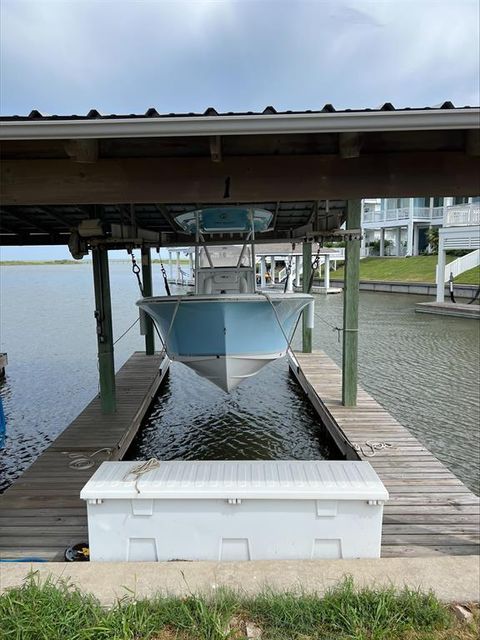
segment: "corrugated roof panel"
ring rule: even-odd
[[[66,115],[42,115],[38,110],[34,109],[26,116],[20,115],[0,116],[0,121],[19,120],[71,120],[94,119],[125,119],[178,117],[182,118],[186,117],[239,116],[264,115],[301,114],[336,113],[351,113],[396,111],[446,109],[462,109],[477,108],[469,106],[455,107],[451,101],[445,101],[439,106],[409,107],[397,108],[390,102],[385,102],[381,107],[375,108],[351,109],[352,108],[337,109],[330,103],[326,103],[321,109],[291,110],[279,111],[269,104],[263,111],[237,111],[220,112],[210,106],[203,113],[195,112],[161,113],[154,107],[148,108],[144,114],[101,114],[97,109],[93,108],[85,115],[70,114]]]

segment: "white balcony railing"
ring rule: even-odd
[[[480,203],[471,203],[469,204],[457,205],[446,207],[445,208],[443,220],[443,226],[474,226],[480,224]]]
[[[375,223],[394,222],[406,220],[410,219],[410,213],[412,213],[412,219],[427,220],[442,219],[444,214],[444,207],[414,207],[411,211],[409,207],[403,207],[405,208],[389,209],[378,211],[369,211],[364,213],[364,223]]]

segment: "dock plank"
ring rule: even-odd
[[[480,513],[480,500],[441,462],[411,433],[371,396],[359,387],[356,407],[343,407],[341,400],[342,371],[324,352],[304,353],[296,352],[290,359],[290,369],[309,398],[323,423],[345,455],[351,459],[355,457],[351,446],[354,442],[361,448],[356,453],[356,458],[370,462],[389,491],[390,498],[385,506],[382,545],[382,555],[386,557],[452,555],[479,555]],[[367,442],[388,442],[391,446],[373,452]]]
[[[132,441],[168,369],[169,361],[162,353],[151,357],[136,351],[116,374],[117,412],[108,416],[102,413],[99,399],[95,398],[83,411],[0,498],[0,558],[12,558],[34,556],[50,560],[62,560],[65,549],[70,545],[87,540],[87,518],[85,502],[79,499],[80,491],[102,461],[121,459]],[[94,454],[92,467],[86,470],[76,470],[70,466],[72,453],[81,453],[87,456]]]

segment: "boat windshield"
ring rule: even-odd
[[[216,268],[221,267],[251,267],[251,250],[250,246],[234,245],[229,246],[212,246],[208,247],[202,246],[199,251],[199,264],[200,268],[205,268],[212,267]]]
[[[193,234],[197,231],[201,233],[213,234],[226,232],[247,233],[253,230],[256,232],[262,232],[267,231],[274,215],[267,210],[246,207],[227,207],[213,207],[191,211],[175,216],[176,223],[183,229],[189,233]]]

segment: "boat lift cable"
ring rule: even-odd
[[[140,292],[142,297],[145,297],[142,282],[140,277],[140,273],[141,271],[140,267],[137,263],[134,255],[132,250],[131,249],[127,249],[127,251],[131,257],[132,265],[132,271],[134,274],[136,276]]]
[[[164,340],[161,334],[157,327],[155,322],[153,322],[153,327],[159,338],[162,344],[163,350],[166,356],[172,359],[169,354],[167,348],[167,344],[171,331],[173,327],[176,316],[181,302],[180,296],[177,301],[167,333]]]
[[[472,304],[479,298],[480,294],[480,287],[479,287],[476,292],[474,296],[467,304]]]
[[[327,321],[318,314],[314,312],[314,316],[323,323],[327,326],[333,331],[337,331],[338,342],[340,342],[340,335],[343,330],[344,330],[343,327],[339,327],[332,324]]]
[[[162,275],[164,281],[164,285],[166,292],[167,296],[171,296],[171,293],[168,281],[167,273],[160,257],[160,267]]]
[[[117,344],[135,325],[139,322],[140,318],[139,316],[113,343],[113,346]]]
[[[278,324],[287,344],[287,352],[291,350],[291,344],[293,340],[300,318],[302,314],[299,314],[294,328],[290,340],[284,330],[279,318],[277,310],[270,297],[268,293],[261,291],[257,292],[264,297],[265,297],[272,307]]]
[[[321,248],[321,244],[319,241],[318,245],[317,252],[313,261],[312,264],[309,283],[307,293],[311,293],[313,285],[315,274],[315,273],[318,269],[321,255],[320,254]]]

